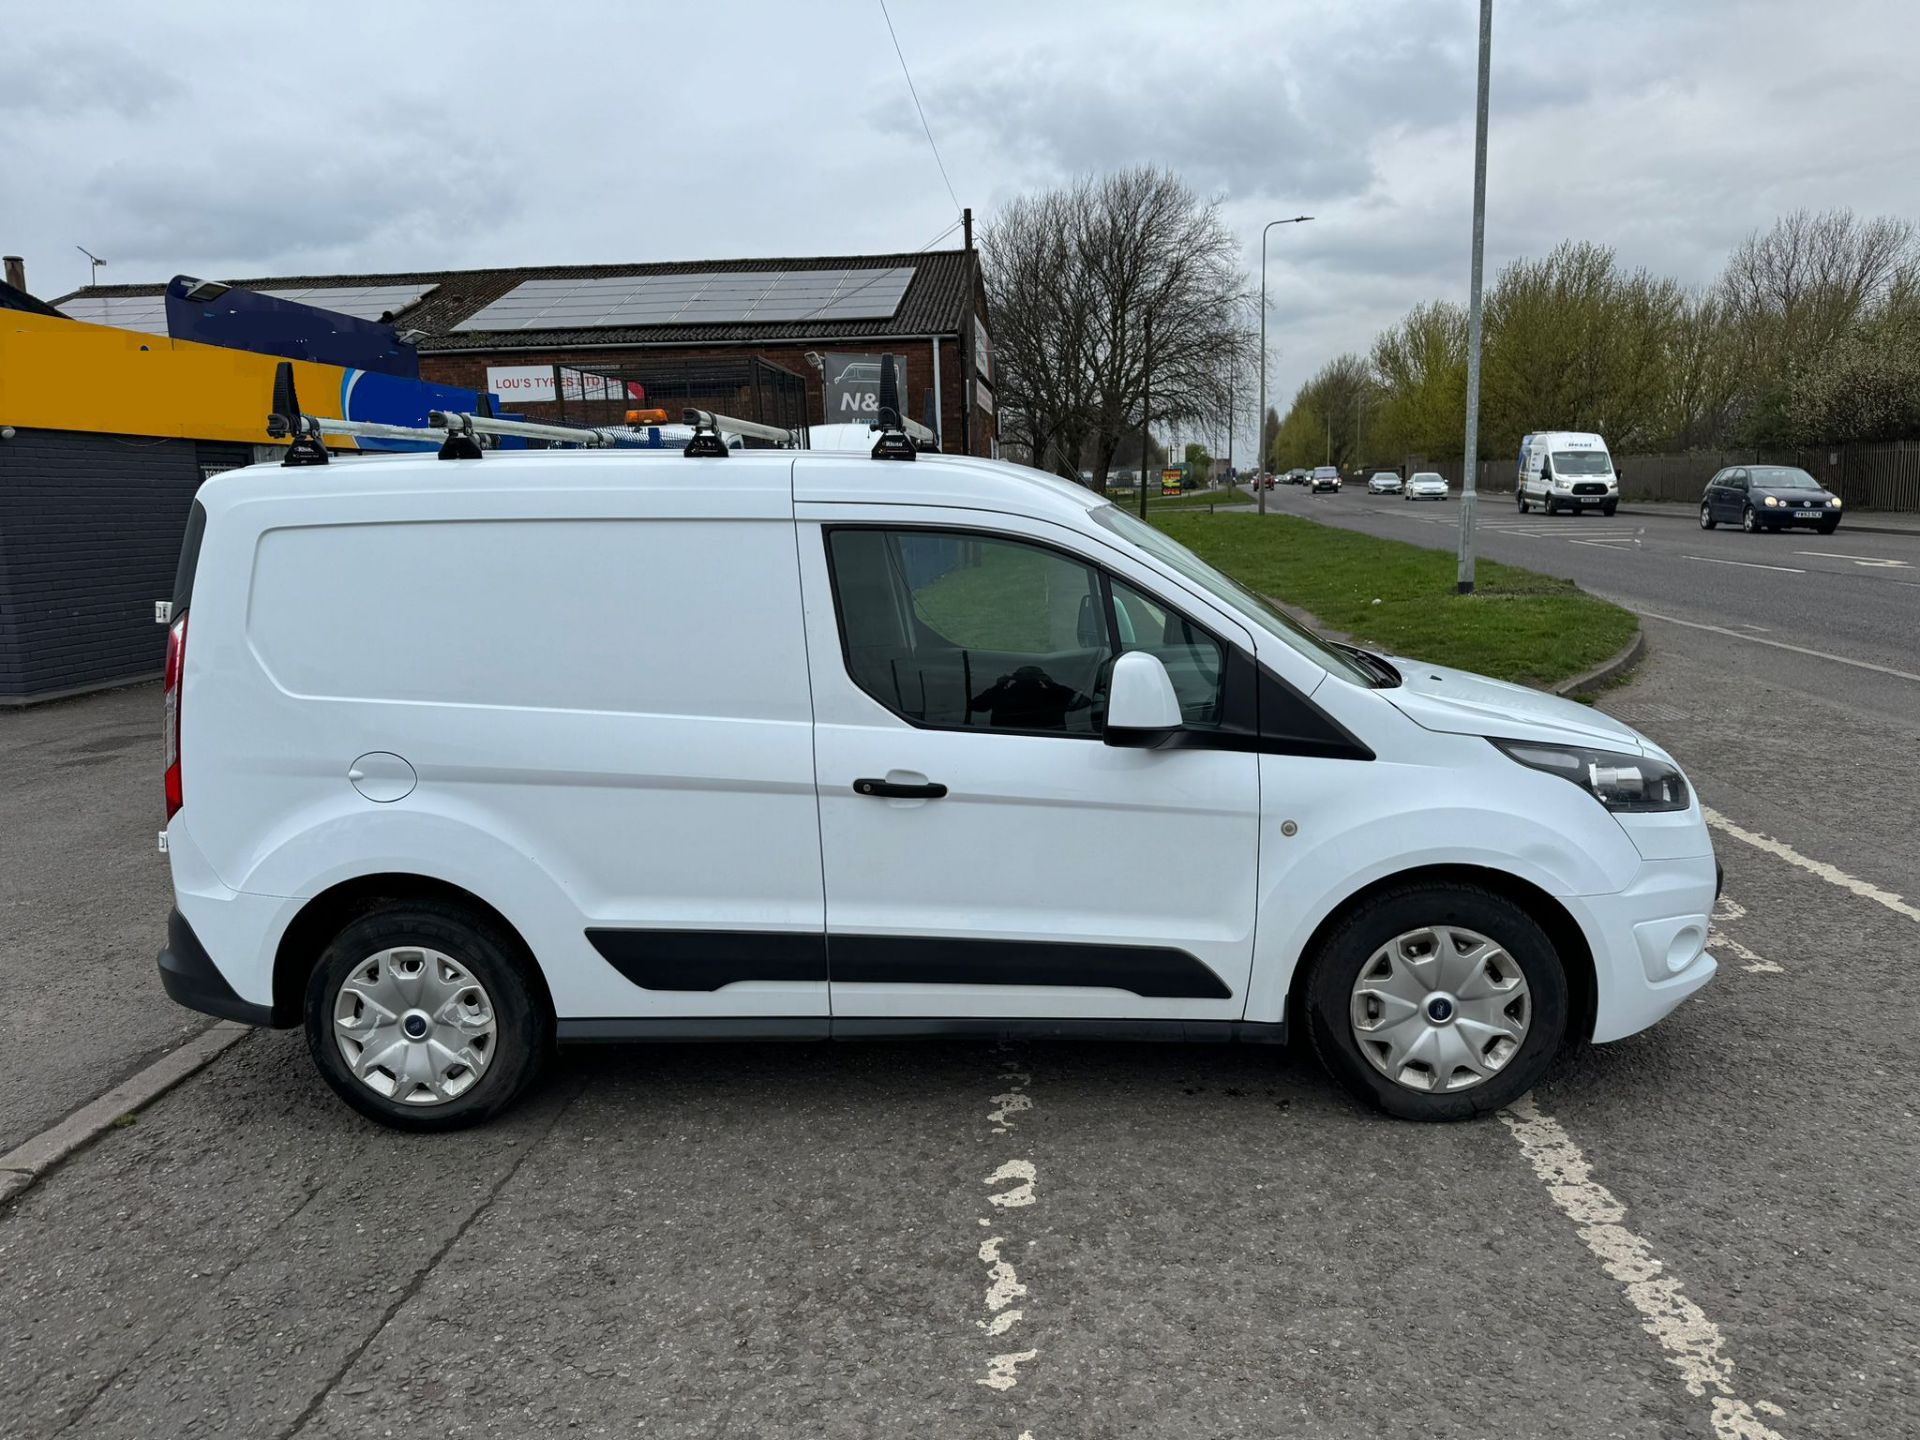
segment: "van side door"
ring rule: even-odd
[[[1148,571],[1122,552],[1046,522],[973,509],[801,502],[797,505],[811,672],[833,1026],[836,1033],[920,1021],[953,1029],[994,1019],[1217,1022],[1242,1016],[1251,964],[1260,825],[1258,757],[1248,748],[1209,747],[1205,738],[1230,707],[1253,702],[1252,636],[1216,611],[1167,601]],[[1196,742],[1137,750],[1103,743],[1105,688],[1114,657],[1140,647],[1163,659]]]

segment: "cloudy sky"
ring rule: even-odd
[[[231,275],[914,250],[952,223],[955,206],[930,157],[875,0],[685,5],[332,0],[332,4],[7,0],[0,63],[0,250],[26,256],[30,288],[51,297],[87,282],[80,243],[109,260],[102,282]],[[1221,199],[1257,277],[1261,222],[1306,211],[1316,221],[1272,234],[1269,392],[1282,407],[1301,379],[1423,298],[1466,296],[1472,153],[1474,0],[1248,0],[1174,4],[888,0],[953,189],[984,224],[1008,197],[1088,172],[1153,161]],[[1905,0],[1496,0],[1487,269],[1572,236],[1614,245],[1624,261],[1705,282],[1745,232],[1796,206],[1920,215],[1920,90],[1912,79],[1920,17]]]

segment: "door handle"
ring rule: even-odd
[[[880,798],[933,799],[945,797],[949,791],[944,784],[936,783],[907,784],[890,782],[884,779],[860,778],[853,781],[853,790],[860,795]]]

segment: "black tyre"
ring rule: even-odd
[[[322,954],[306,986],[305,1016],[310,1053],[324,1078],[348,1105],[385,1125],[412,1131],[446,1131],[478,1123],[507,1108],[538,1075],[552,1051],[553,1019],[520,944],[479,916],[459,906],[435,901],[400,903],[361,917],[344,928]]]
[[[1313,1047],[1334,1078],[1359,1097],[1400,1118],[1425,1121],[1458,1121],[1493,1112],[1528,1093],[1564,1043],[1568,1020],[1568,987],[1564,967],[1547,935],[1523,909],[1491,891],[1467,884],[1415,884],[1377,894],[1343,919],[1310,961],[1303,988],[1305,1019]]]
[[[1617,501],[1609,501],[1604,503],[1601,508],[1602,516],[1611,517],[1617,513]]]
[[[1560,503],[1550,495],[1544,501],[1544,511],[1549,516],[1556,516],[1560,510]]]
[[[1524,514],[1529,513],[1530,507],[1528,500],[1523,492],[1516,490],[1516,501],[1518,512]]]
[[[1714,530],[1719,522],[1713,517],[1710,506],[1703,502],[1699,510],[1699,525],[1704,530]]]

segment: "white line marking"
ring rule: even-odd
[[[996,1184],[1010,1179],[1021,1182],[1012,1189],[988,1196],[989,1203],[1000,1208],[1019,1208],[1035,1204],[1034,1188],[1036,1176],[1034,1164],[1026,1160],[1009,1160],[986,1178],[985,1184]]]
[[[1668,1276],[1646,1240],[1625,1227],[1626,1206],[1591,1177],[1589,1162],[1561,1125],[1526,1097],[1499,1113],[1555,1204],[1576,1226],[1581,1239],[1623,1289],[1629,1301],[1642,1316],[1642,1328],[1661,1345],[1692,1396],[1712,1399],[1711,1425],[1717,1440],[1784,1440],[1757,1417],[1756,1408],[1778,1416],[1781,1409],[1764,1401],[1752,1406],[1732,1394],[1733,1362],[1724,1352],[1724,1341],[1717,1327],[1685,1292],[1678,1279]]]
[[[1771,565],[1686,554],[1682,558],[1701,562],[1745,568],[1753,568],[1784,573],[1803,574],[1807,573],[1805,569],[1800,568]]]
[[[1634,538],[1621,538],[1619,539],[1572,539],[1569,543],[1600,547],[1605,547],[1623,545],[1636,545],[1640,542]]]
[[[1708,949],[1723,949],[1731,951],[1735,957],[1746,962],[1743,967],[1749,973],[1784,973],[1783,967],[1764,958],[1721,929],[1718,922],[1743,918],[1747,913],[1744,907],[1723,894],[1717,903],[1712,914],[1707,945]]]
[[[1849,561],[1857,565],[1874,568],[1910,568],[1910,563],[1904,560],[1869,557],[1831,552],[1794,551],[1796,554],[1822,558],[1835,558]]]
[[[1920,674],[1914,673],[1775,640],[1765,639],[1723,626],[1684,620],[1645,610],[1636,610],[1638,614],[1663,622],[1724,635],[1754,643],[1766,645],[1911,681],[1920,682]]]
[[[1033,1360],[1038,1352],[1034,1350],[995,1355],[989,1362],[989,1374],[976,1382],[1002,1392],[1018,1384],[1017,1365]]]
[[[1006,1237],[992,1234],[981,1241],[975,1255],[988,1269],[988,1282],[984,1297],[988,1318],[974,1322],[988,1337],[1000,1337],[1024,1320],[1024,1310],[1012,1303],[1029,1293],[1012,1264],[1001,1253]],[[987,1195],[988,1203],[1003,1216],[1036,1204],[1037,1169],[1031,1160],[1017,1158],[1004,1161],[982,1181],[989,1187],[1011,1183],[1011,1187]],[[993,1098],[997,1108],[987,1114],[994,1134],[1008,1134],[1015,1128],[1011,1116],[1033,1110],[1033,1103],[1023,1088],[1032,1082],[1030,1073],[1017,1069],[1017,1061],[1007,1056],[995,1080],[1010,1087]],[[988,1356],[985,1375],[974,1382],[1004,1393],[1019,1384],[1019,1367],[1036,1359],[1038,1348]],[[983,1217],[977,1223],[990,1229],[994,1221]]]
[[[1745,829],[1713,809],[1703,806],[1701,812],[1709,825],[1753,847],[1774,855],[1828,882],[1875,902],[1908,919],[1920,922],[1920,910],[1899,895],[1847,874],[1836,867],[1807,857],[1782,842]]]

